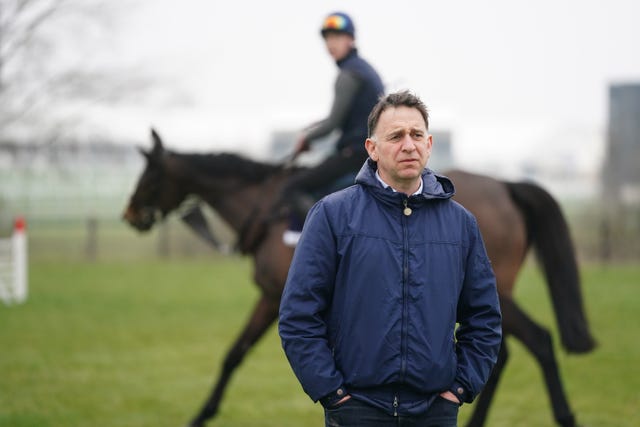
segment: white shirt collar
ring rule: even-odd
[[[380,176],[378,170],[376,170],[375,175],[377,179],[381,184],[384,188],[387,188],[391,186],[385,182]],[[415,192],[411,195],[414,195],[421,194],[423,189],[423,182],[421,178],[420,180],[420,185],[416,192]],[[398,192],[392,186],[391,188],[394,192]]]

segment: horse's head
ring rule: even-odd
[[[146,159],[146,166],[137,184],[122,218],[139,231],[148,231],[158,219],[162,219],[171,211],[177,208],[186,197],[185,192],[179,188],[175,180],[171,178],[169,171],[169,154],[164,148],[160,136],[152,129],[151,134],[154,144],[151,151],[139,150]]]

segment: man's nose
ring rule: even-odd
[[[411,136],[411,135],[408,134],[403,137],[402,144],[402,150],[405,151],[414,151],[416,148],[415,142]]]

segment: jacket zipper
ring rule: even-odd
[[[408,290],[409,282],[408,259],[409,253],[407,217],[411,214],[411,209],[407,206],[408,200],[406,197],[403,201],[403,207],[404,205],[402,222],[403,230],[403,258],[402,303],[403,307],[402,307],[401,352],[401,380],[404,381],[406,371],[408,340]]]
[[[394,408],[394,412],[393,416],[396,417],[398,416],[397,410],[398,406],[398,400],[397,396],[394,396],[393,406]]]

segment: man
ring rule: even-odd
[[[353,186],[322,198],[310,211],[293,258],[281,303],[279,330],[285,352],[296,375],[310,397],[324,406],[326,426],[456,426],[459,405],[473,400],[485,383],[496,360],[501,340],[501,319],[494,276],[474,216],[452,199],[454,188],[450,180],[425,168],[432,149],[432,137],[428,132],[428,113],[421,100],[407,91],[382,97],[368,118],[369,135],[365,143],[369,158],[362,167]]]
[[[384,91],[383,83],[374,68],[360,57],[355,46],[355,28],[352,20],[346,13],[336,12],[331,14],[324,20],[321,30],[328,52],[335,61],[340,70],[335,83],[334,101],[328,117],[312,126],[300,136],[294,151],[295,156],[310,149],[312,143],[336,130],[340,131],[335,152],[318,165],[293,176],[282,191],[280,199],[276,204],[277,208],[286,205],[294,208],[299,224],[290,224],[295,229],[297,225],[301,228],[304,215],[309,207],[302,201],[309,198],[310,193],[324,195],[328,193],[325,189],[331,186],[335,181],[351,172],[355,175],[368,155],[362,144],[367,135],[366,120],[370,111]]]

